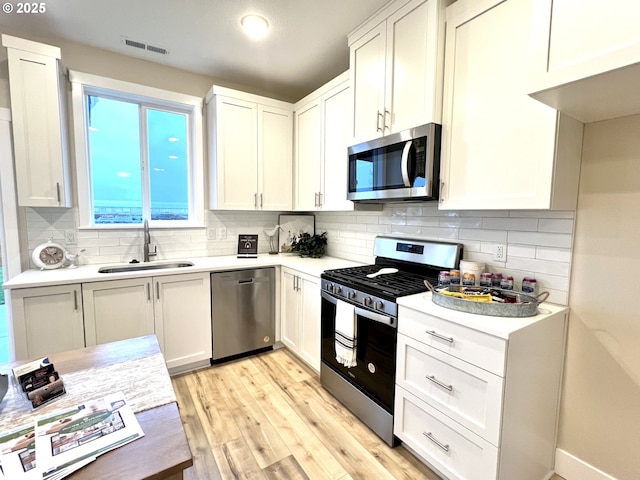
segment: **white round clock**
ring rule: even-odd
[[[64,263],[66,259],[66,250],[62,245],[55,243],[50,239],[47,243],[43,243],[35,248],[32,253],[32,260],[37,267],[41,269],[53,269],[61,267]]]

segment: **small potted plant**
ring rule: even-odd
[[[291,249],[292,252],[297,252],[302,257],[321,258],[325,253],[327,242],[327,232],[323,232],[322,234],[316,234],[312,235],[308,233],[302,233],[293,239]]]

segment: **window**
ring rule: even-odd
[[[74,123],[81,227],[97,227],[141,225],[146,218],[154,226],[197,226],[203,224],[202,157],[202,128],[201,99],[156,89],[88,75],[72,72]]]

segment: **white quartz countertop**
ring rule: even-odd
[[[349,260],[326,256],[318,259],[310,258],[302,258],[295,254],[280,254],[274,255],[262,254],[255,258],[238,258],[234,255],[226,256],[205,257],[149,262],[153,263],[167,263],[192,262],[194,266],[179,268],[167,268],[114,273],[99,273],[98,269],[105,266],[110,267],[127,264],[84,265],[76,268],[64,268],[52,270],[28,270],[17,275],[3,285],[5,289],[14,289],[101,281],[192,273],[209,272],[277,266],[288,267],[313,276],[319,276],[325,270],[355,266],[360,264]]]
[[[437,305],[432,301],[431,292],[427,292],[399,298],[396,302],[402,307],[406,307],[424,314],[431,315],[476,330],[508,340],[511,334],[532,324],[555,314],[568,311],[568,307],[549,303],[542,303],[538,308],[538,314],[530,317],[500,317],[474,314],[462,312]],[[399,313],[399,322],[401,322],[401,313]]]

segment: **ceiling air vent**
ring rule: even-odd
[[[165,48],[148,44],[143,42],[132,40],[125,36],[121,36],[121,42],[127,46],[144,50],[163,55],[169,55],[169,50]]]

